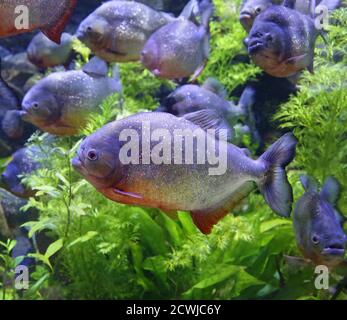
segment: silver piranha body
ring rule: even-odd
[[[292,134],[285,135],[273,145],[257,160],[251,159],[246,152],[222,139],[218,140],[206,129],[217,129],[206,119],[196,124],[183,118],[179,118],[167,113],[154,112],[137,114],[109,124],[98,130],[83,141],[77,155],[72,162],[74,167],[78,171],[100,192],[113,201],[128,204],[159,208],[168,213],[179,210],[189,211],[195,223],[202,232],[209,233],[214,225],[254,189],[256,182],[270,207],[280,215],[289,217],[291,211],[292,191],[286,177],[284,167],[294,158],[296,141]],[[220,161],[211,161],[212,154],[219,154]],[[128,161],[129,147],[134,161]],[[200,142],[209,147],[202,149]]]
[[[209,0],[203,0],[200,5],[201,22],[199,26],[187,19],[180,19],[164,26],[155,32],[148,40],[141,54],[141,63],[156,76],[161,78],[170,79],[176,79],[187,78],[192,76],[192,80],[196,79],[203,70],[209,56],[210,47],[209,46],[210,35],[209,30],[209,21],[213,13],[213,6]]]
[[[52,0],[14,0],[8,1],[0,0],[0,37],[5,37],[33,31],[39,29],[49,38],[56,43],[60,43],[60,38],[65,26],[72,14],[73,10],[77,3],[77,0],[64,0],[60,1]]]
[[[22,118],[46,132],[57,135],[75,135],[85,126],[91,114],[99,111],[99,106],[106,97],[114,93],[121,91],[121,85],[118,72],[114,72],[113,78],[108,77],[108,67],[106,63],[95,56],[89,63],[84,66],[82,70],[76,71],[57,72],[51,74],[34,85],[25,96],[22,103]]]
[[[238,121],[245,118],[245,110],[239,106],[234,105],[233,102],[227,101],[225,90],[219,82],[213,78],[209,78],[202,86],[189,84],[182,86],[177,89],[167,97],[163,105],[158,109],[161,111],[168,112],[179,117],[189,114],[199,112],[200,116],[206,115],[218,119],[226,130],[230,131],[229,136],[233,137],[233,126],[237,124]]]
[[[63,33],[61,37],[61,44],[59,45],[49,39],[42,33],[38,33],[32,40],[29,45],[27,49],[27,54],[29,61],[38,67],[42,69],[52,67],[63,65],[67,65],[72,55],[72,45],[73,37],[67,33]]]
[[[335,209],[339,194],[339,183],[333,178],[328,178],[319,192],[318,186],[315,180],[307,176],[302,176],[301,181],[305,190],[305,194],[298,200],[293,217],[293,223],[298,246],[305,258],[317,265],[325,265],[330,267],[334,267],[338,265],[343,261],[347,239],[347,237],[343,230],[344,217]]]
[[[148,38],[159,28],[175,19],[172,15],[157,11],[141,3],[135,2],[121,1],[113,0],[105,3],[87,17],[80,25],[77,31],[76,36],[83,42],[98,56],[108,62],[121,62],[136,61],[140,60],[140,53]]]

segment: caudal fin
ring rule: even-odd
[[[289,183],[286,175],[285,168],[294,158],[297,141],[292,133],[288,133],[284,135],[269,148],[259,159],[264,162],[268,169],[264,177],[259,184],[259,188],[269,206],[280,216],[289,217],[291,212],[293,199],[292,187]]]

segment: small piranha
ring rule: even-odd
[[[21,180],[22,177],[33,172],[41,167],[40,159],[44,158],[41,150],[37,147],[27,147],[18,150],[13,154],[12,159],[8,164],[5,170],[1,176],[1,183],[4,189],[19,197],[24,198],[28,198],[35,195],[35,191],[32,190],[23,184]]]
[[[208,78],[202,86],[190,84],[185,85],[180,87],[170,94],[158,110],[168,112],[179,117],[185,116],[190,113],[200,112],[201,115],[214,113],[219,119],[220,117],[221,125],[229,132],[227,136],[231,139],[233,135],[233,127],[237,122],[245,117],[245,111],[241,106],[237,106],[232,102],[226,100],[226,94],[225,89],[216,79]]]
[[[6,111],[10,110],[17,109],[19,105],[19,100],[16,95],[13,91],[4,80],[0,72],[0,116],[2,115],[3,116]],[[0,70],[2,69],[2,62],[0,58]]]
[[[23,87],[28,80],[39,72],[38,68],[29,61],[26,52],[16,54],[7,56],[2,59],[1,64],[1,75],[11,89],[13,89],[18,97],[24,97],[24,91]]]
[[[250,158],[248,153],[223,139],[218,140],[208,129],[219,130],[212,120],[199,118],[187,120],[183,117],[179,118],[168,113],[152,112],[150,113],[140,113],[108,124],[89,136],[82,142],[77,155],[72,162],[73,167],[103,195],[114,201],[126,204],[158,208],[172,216],[177,210],[190,212],[194,222],[201,231],[206,234],[210,233],[213,226],[254,190],[256,182],[269,206],[278,214],[285,217],[291,216],[292,190],[286,176],[285,168],[294,158],[297,141],[291,133],[286,134],[276,142],[257,160]],[[212,165],[208,158],[214,151],[220,155],[222,168],[216,168],[217,172],[210,172]],[[193,133],[193,141],[204,141],[206,146],[210,145],[212,149],[199,148],[200,143],[185,144],[192,137],[189,133]],[[133,161],[126,159],[130,149]],[[162,145],[165,140],[165,152]],[[134,149],[128,144],[134,143]],[[185,162],[181,155],[185,155]],[[190,154],[193,161],[189,160]]]
[[[246,31],[249,32],[253,26],[254,20],[259,14],[274,4],[278,4],[278,5],[282,4],[283,0],[248,0],[244,1],[241,7],[240,15],[239,19],[241,24]]]
[[[78,0],[62,0],[58,2],[54,0],[12,0],[10,1],[0,0],[0,38],[33,31],[39,29],[51,40],[59,44],[61,35],[72,14]]]
[[[11,89],[3,79],[0,72],[0,127],[7,137],[11,139],[19,139],[23,136],[24,132],[24,124],[19,114],[19,109],[20,104],[16,94],[15,94],[13,89]],[[1,69],[1,59],[0,61],[0,71]]]
[[[267,73],[275,77],[281,78],[285,78],[297,75],[302,70],[307,69],[313,73],[313,65],[315,42],[318,35],[322,32],[316,29],[312,18],[293,9],[277,5],[273,5],[257,16],[255,20],[247,41],[248,52],[254,63]]]
[[[345,252],[347,237],[343,229],[343,224],[345,219],[336,208],[336,204],[339,196],[340,188],[339,184],[336,179],[331,177],[327,178],[320,192],[317,183],[313,178],[306,176],[301,176],[300,179],[306,193],[298,200],[293,216],[293,224],[295,232],[297,244],[304,257],[317,265],[325,265],[329,267],[334,267],[340,264],[343,260]]]
[[[199,13],[201,16],[201,24],[197,25],[188,19],[180,19],[164,26],[153,33],[146,43],[141,53],[141,63],[156,76],[160,78],[169,79],[180,79],[192,77],[193,82],[203,70],[208,60],[210,49],[210,32],[209,25],[210,19],[213,13],[213,6],[210,0],[203,0],[199,5]]]
[[[67,33],[63,33],[61,37],[61,42],[59,45],[47,38],[44,34],[40,32],[34,37],[27,48],[27,52],[28,60],[39,68],[43,69],[62,65],[66,67],[69,63],[72,56],[72,48],[73,36]]]
[[[77,38],[87,46],[98,56],[109,63],[116,62],[120,62],[139,61],[141,52],[148,38],[158,29],[164,25],[177,19],[166,13],[155,10],[141,3],[130,1],[122,1],[114,0],[105,3],[87,17],[80,25],[76,33]]]
[[[21,208],[27,204],[27,200],[18,197],[12,194],[5,190],[0,188],[0,211],[4,216],[6,220],[8,227],[12,230],[16,228],[29,221],[33,221],[38,218],[38,214],[36,210],[30,209],[26,211],[22,211]]]
[[[99,111],[99,106],[105,98],[114,93],[122,91],[117,66],[114,67],[112,78],[108,77],[108,67],[106,62],[94,56],[81,70],[75,71],[56,72],[49,75],[33,86],[25,96],[22,103],[22,109],[21,113],[23,120],[28,121],[45,132],[62,136],[75,135],[86,125],[91,114]]]
[[[258,15],[273,5],[281,5],[291,7],[299,12],[303,14],[310,15],[312,9],[311,7],[312,5],[310,0],[297,0],[293,1],[289,0],[245,0],[242,5],[239,19],[241,24],[248,33],[251,29],[255,19]],[[337,9],[341,4],[341,0],[316,0],[314,5],[326,7],[330,11]]]

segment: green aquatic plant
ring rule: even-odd
[[[225,87],[229,95],[237,87],[256,76],[260,72],[259,68],[252,64],[246,63],[248,56],[246,48],[242,41],[248,36],[239,22],[239,12],[242,0],[214,0],[216,21],[211,22],[211,53],[206,67],[201,78],[205,79],[209,77],[214,77],[220,81]]]
[[[326,299],[332,297],[328,291],[318,290],[314,287],[314,271],[312,267],[297,271],[286,263],[285,255],[300,256],[295,240],[291,219],[278,218],[265,203],[261,195],[255,191],[233,212],[216,225],[210,235],[206,236],[199,232],[188,213],[179,211],[177,220],[173,220],[159,210],[119,204],[105,198],[71,168],[71,161],[83,137],[88,135],[109,122],[139,111],[153,110],[158,104],[163,84],[170,89],[175,84],[157,79],[137,63],[120,65],[124,93],[110,96],[100,106],[101,113],[90,118],[88,126],[76,137],[53,138],[46,134],[35,133],[27,144],[39,146],[45,155],[44,167],[25,177],[24,181],[37,191],[36,197],[30,199],[23,209],[34,208],[39,211],[39,220],[26,223],[31,238],[35,239],[41,232],[49,236],[51,243],[45,248],[29,255],[37,260],[37,264],[31,274],[29,290],[23,293],[23,299],[142,299]],[[300,82],[300,91],[281,107],[275,118],[285,128],[293,130],[299,141],[296,160],[290,167],[289,179],[294,191],[295,201],[303,192],[298,176],[305,172],[315,176],[321,181],[328,175],[335,175],[346,188],[346,125],[345,54],[338,63],[334,62],[336,51],[340,52],[346,49],[346,9],[335,12],[336,26],[331,27],[328,45],[317,50],[316,73],[312,75],[305,73]],[[215,0],[216,15],[221,20],[212,22],[212,48],[211,59],[201,78],[212,76],[218,78],[226,87],[229,93],[259,72],[253,65],[237,61],[237,56],[244,53],[242,41],[245,35],[238,21],[238,1]],[[5,242],[4,248],[0,249],[0,259],[4,256],[6,274],[12,275],[13,262],[10,257],[10,248],[14,242]],[[6,299],[16,299],[18,294],[5,282],[0,280]],[[89,60],[89,54],[79,43],[73,47],[81,53],[80,66]],[[341,200],[342,213],[346,208],[346,191]],[[334,275],[330,285],[335,285],[339,278]],[[0,167],[6,166],[6,160],[2,160]],[[346,295],[342,293],[338,298],[347,299]]]

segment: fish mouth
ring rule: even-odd
[[[253,15],[248,11],[242,11],[240,14],[240,20],[251,20],[253,17]]]
[[[84,167],[82,161],[78,158],[80,157],[76,157],[72,159],[71,163],[74,169],[78,172],[83,175],[84,171]]]
[[[20,118],[25,121],[29,121],[30,119],[30,114],[29,112],[24,110],[20,110],[19,113]]]
[[[345,247],[341,244],[333,244],[323,249],[322,253],[323,255],[338,256],[343,256],[345,253]]]
[[[75,37],[79,40],[83,42],[83,40],[87,39],[86,38],[86,36],[84,32],[80,30],[78,30],[75,35]]]
[[[254,40],[249,40],[248,49],[249,54],[252,55],[253,55],[262,50],[265,48],[265,45],[263,41],[259,39],[252,39]]]

